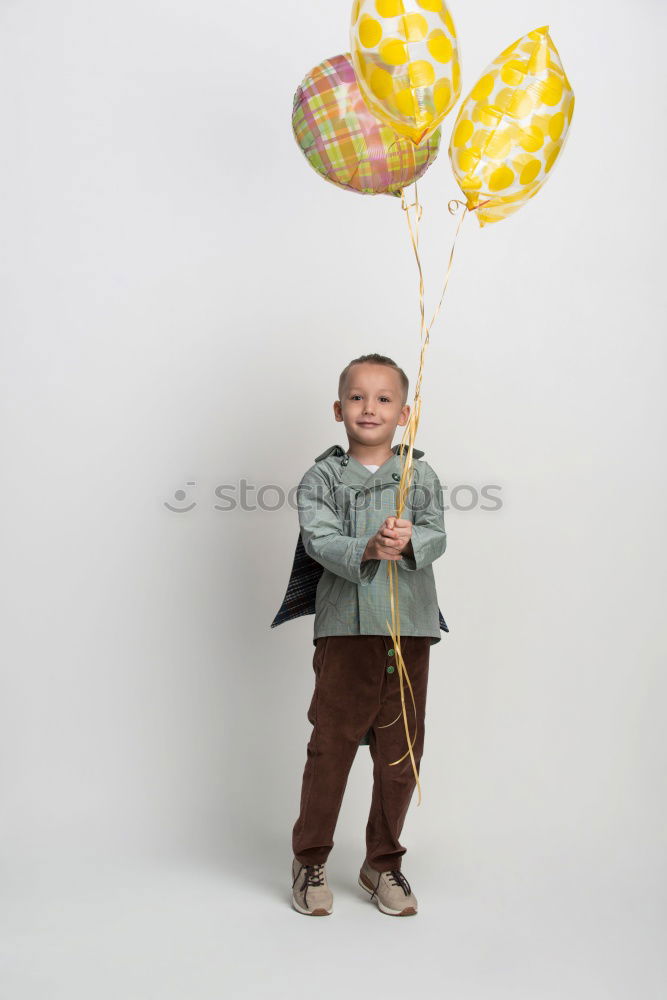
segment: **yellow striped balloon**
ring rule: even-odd
[[[461,89],[461,75],[456,30],[444,0],[355,0],[351,14],[350,45],[351,55],[360,90],[367,105],[377,118],[417,145],[434,132],[458,99]]]
[[[546,25],[531,31],[504,50],[487,68],[462,104],[454,126],[449,148],[450,160],[458,183],[467,198],[468,209],[473,209],[483,202],[488,203],[476,211],[480,226],[502,220],[515,212],[539,191],[552,171],[565,143],[574,109],[574,94]]]

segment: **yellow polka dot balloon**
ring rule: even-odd
[[[485,202],[475,213],[481,226],[504,219],[515,212],[539,191],[548,177],[565,143],[574,108],[574,95],[558,54],[546,26],[531,31],[504,50],[487,68],[462,104],[454,126],[449,148],[449,154],[456,179],[467,198],[468,209],[473,209]]]
[[[377,118],[417,145],[434,132],[458,99],[461,89],[461,77],[456,30],[451,16],[443,0],[355,0],[352,10],[350,37],[351,55],[360,90],[369,108]]]

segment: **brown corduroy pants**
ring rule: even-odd
[[[313,727],[307,747],[307,758],[303,774],[299,816],[293,828],[292,843],[294,856],[302,864],[325,863],[333,846],[333,837],[350,769],[361,741],[368,730],[373,764],[373,793],[366,831],[366,861],[377,871],[400,869],[402,857],[406,851],[399,838],[416,783],[409,754],[399,764],[389,765],[407,752],[408,746],[402,712],[399,675],[391,637],[382,635],[319,636],[313,655],[315,686],[307,716]],[[413,751],[418,774],[424,743],[424,726],[431,637],[427,636],[401,636],[401,650],[413,690],[417,714],[417,736]],[[415,728],[415,715],[409,690],[404,677],[404,696],[411,739]]]

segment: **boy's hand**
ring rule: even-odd
[[[396,561],[401,561],[403,550],[407,556],[412,554],[411,538],[412,524],[410,520],[389,516],[378,531],[369,541],[366,547],[362,561],[369,559],[382,559]]]

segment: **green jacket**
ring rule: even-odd
[[[374,535],[388,516],[396,514],[396,501],[403,460],[398,453],[400,445],[394,446],[394,453],[374,474],[337,444],[317,457],[298,485],[297,499],[301,537],[306,553],[325,568],[317,584],[313,642],[321,635],[390,634],[386,622],[391,622],[388,560],[370,560],[360,563],[369,538]],[[413,448],[413,479],[402,517],[413,521],[412,544],[414,555],[393,563],[398,568],[398,588],[401,635],[431,636],[433,643],[440,641],[440,614],[432,564],[446,549],[443,494],[438,477],[429,464],[421,459],[423,452]]]

